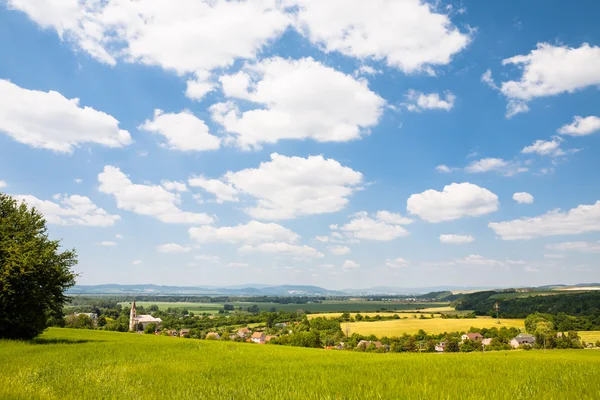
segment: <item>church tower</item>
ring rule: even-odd
[[[136,329],[136,321],[135,323],[136,317],[136,304],[134,299],[131,309],[130,314],[129,330],[131,331],[135,331]]]

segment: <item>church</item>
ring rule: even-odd
[[[160,318],[155,318],[151,315],[137,315],[136,306],[135,300],[134,299],[131,309],[130,314],[129,331],[138,331],[138,326],[141,322],[144,330],[150,323],[155,323],[158,327],[162,321]]]

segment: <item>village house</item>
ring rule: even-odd
[[[357,344],[357,348],[365,349],[371,345],[371,344],[375,345],[375,348],[378,349],[382,347],[383,346],[381,342],[379,341],[372,341],[362,340]]]
[[[180,337],[184,337],[190,333],[190,329],[181,329],[179,333],[179,335]]]
[[[251,341],[254,343],[263,344],[265,343],[266,337],[264,333],[262,332],[254,332],[251,337]]]
[[[473,333],[469,333],[463,334],[461,338],[463,342],[466,340],[480,341],[483,340],[483,335],[477,332]]]
[[[520,333],[520,334],[510,341],[510,345],[514,348],[517,348],[521,346],[526,344],[529,345],[534,345],[536,340],[534,335]]]
[[[267,335],[265,338],[265,343],[266,343],[273,339],[277,337],[278,336],[271,335]]]
[[[206,334],[206,339],[220,339],[220,335],[216,332],[210,332]]]
[[[446,347],[446,342],[440,342],[435,345],[435,351],[438,352],[444,352]]]
[[[237,335],[244,338],[251,334],[251,330],[248,328],[242,328],[238,330]]]
[[[162,323],[162,319],[152,317],[152,315],[137,315],[136,304],[134,300],[131,309],[130,314],[129,331],[137,331],[140,323],[142,324],[142,330],[146,329],[149,324],[153,323],[157,325],[157,327]]]

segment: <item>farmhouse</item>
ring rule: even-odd
[[[241,337],[245,337],[251,334],[251,330],[248,328],[242,328],[238,330],[237,334]]]
[[[138,324],[142,324],[144,330],[149,324],[154,323],[158,326],[163,321],[159,318],[155,318],[150,315],[137,315],[136,306],[135,301],[133,301],[130,313],[129,331],[137,331]]]
[[[518,335],[515,338],[510,341],[510,345],[514,348],[517,348],[524,344],[531,345],[535,344],[536,338],[535,340],[535,336],[528,334],[524,334],[522,333]]]
[[[266,337],[264,333],[262,332],[254,332],[251,337],[251,341],[254,343],[263,344],[265,343]]]
[[[220,339],[220,335],[216,332],[210,332],[206,334],[206,339]]]
[[[446,342],[441,342],[435,345],[435,351],[438,352],[444,352],[446,347]]]
[[[180,337],[184,337],[190,333],[190,329],[181,329],[179,333],[179,335]]]
[[[468,340],[479,341],[483,340],[483,335],[477,332],[473,333],[467,333],[461,336],[462,341]]]

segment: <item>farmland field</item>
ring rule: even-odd
[[[321,303],[291,304],[248,302],[232,302],[226,304],[231,304],[236,308],[241,307],[244,309],[256,304],[262,312],[274,308],[279,311],[293,312],[300,309],[312,313],[341,312],[347,311],[350,312],[373,312],[379,309],[383,309],[401,311],[408,311],[426,308],[430,311],[438,307],[447,307],[449,303],[428,303],[424,304],[416,303],[401,303],[368,301],[324,301]],[[156,305],[161,309],[166,309],[170,307],[177,308],[186,308],[189,312],[200,313],[206,312],[214,313],[223,308],[224,303],[202,303],[180,302],[136,302],[139,306],[147,307],[151,305]],[[128,308],[132,305],[128,302],[122,302],[121,305]]]
[[[397,314],[399,318],[417,318],[424,314],[429,317],[432,315],[430,313],[398,312],[364,312],[360,314],[364,317],[368,316],[372,318],[376,317],[378,315],[382,317],[392,317]],[[328,318],[339,318],[343,313],[319,313],[317,314],[309,314],[307,319],[311,319],[319,317]],[[439,314],[433,314],[435,318],[439,318],[442,316]],[[350,317],[355,317],[356,314],[350,313]]]
[[[578,333],[582,340],[583,340],[588,343],[594,343],[598,341],[600,341],[600,331],[580,331]]]
[[[439,318],[429,319],[410,318],[406,319],[382,321],[341,323],[342,329],[345,333],[347,325],[349,328],[349,333],[358,333],[362,335],[368,335],[373,334],[379,337],[384,336],[399,336],[404,333],[411,334],[415,334],[421,329],[430,334],[437,334],[446,332],[461,331],[466,331],[471,327],[484,328],[499,327],[511,327],[524,328],[524,319],[501,319],[501,324],[497,324],[496,320],[491,318],[481,317],[474,319],[443,319]]]
[[[204,399],[392,399],[600,399],[600,351],[588,350],[519,351],[457,354],[378,354],[211,341],[100,331],[75,330],[52,328],[35,342],[0,341],[0,381],[0,399],[136,399],[149,398]]]

